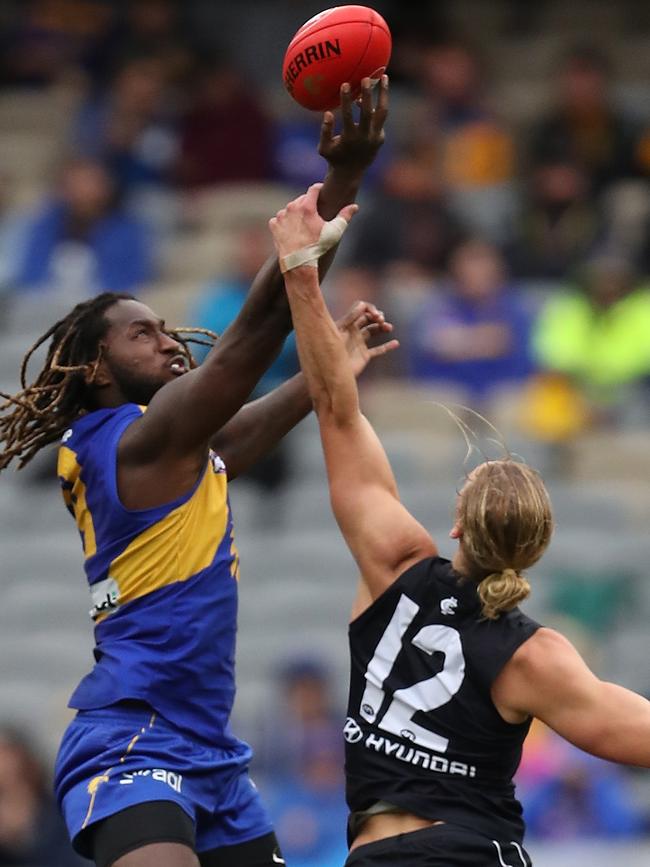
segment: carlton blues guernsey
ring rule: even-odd
[[[475,583],[461,580],[446,559],[430,558],[415,564],[350,625],[351,679],[348,715],[344,731],[346,746],[346,795],[350,811],[363,811],[380,800],[427,819],[446,821],[496,839],[521,842],[523,835],[522,809],[515,797],[512,780],[531,721],[516,725],[506,723],[496,710],[489,693],[494,680],[518,647],[540,627],[516,608],[494,620],[483,619]]]
[[[65,434],[58,456],[58,473],[67,507],[75,519],[81,536],[95,628],[95,667],[81,682],[70,699],[70,707],[82,710],[102,708],[130,698],[146,702],[173,724],[211,743],[227,747],[239,744],[227,727],[235,692],[234,663],[237,604],[238,555],[234,544],[225,468],[215,453],[206,454],[206,465],[190,492],[162,506],[138,510],[125,509],[117,491],[117,449],[122,434],[145,410],[132,403],[114,409],[103,409],[81,416]]]

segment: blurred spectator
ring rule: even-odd
[[[546,457],[550,461],[545,472],[563,475],[570,471],[570,457],[564,446],[586,430],[591,421],[591,413],[589,405],[581,391],[565,375],[547,370],[534,375],[529,381],[520,397],[517,415],[517,423],[521,430],[534,439],[552,446]]]
[[[408,338],[411,355],[411,374],[416,380],[445,382],[460,387],[474,407],[484,402],[499,385],[522,383],[534,371],[528,348],[530,327],[528,310],[509,284],[501,254],[492,244],[473,238],[460,244],[451,256],[448,281],[440,293],[433,294],[415,313]]]
[[[561,64],[558,82],[557,104],[550,114],[540,122],[533,134],[531,146],[531,161],[534,166],[563,163],[579,166],[586,175],[590,193],[597,194],[614,181],[637,174],[639,169],[635,152],[639,131],[635,123],[619,111],[612,101],[609,90],[611,71],[605,56],[591,46],[579,46],[572,49]]]
[[[136,57],[156,56],[164,66],[167,78],[172,81],[178,81],[186,75],[192,63],[193,45],[184,13],[188,4],[181,4],[172,0],[140,0],[124,4],[117,9],[112,28],[86,58],[85,65],[98,85],[106,84],[123,63]]]
[[[640,282],[629,262],[611,255],[602,255],[591,260],[585,268],[582,281],[574,288],[548,301],[543,309],[535,326],[533,340],[538,359],[545,368],[566,375],[581,389],[598,409],[614,408],[629,397],[625,387],[637,384],[650,376],[650,288]]]
[[[624,769],[588,755],[565,741],[536,721],[525,745],[523,759],[517,775],[517,793],[523,805],[528,836],[551,840],[569,840],[588,837],[603,838],[632,838],[640,836],[645,826],[644,816],[635,802],[634,793]]]
[[[314,178],[321,176],[325,165],[315,146],[320,136],[321,118],[315,113],[310,115],[300,109],[300,113],[288,111],[276,121],[273,156],[273,171],[278,181],[298,189],[307,187],[314,182]]]
[[[391,87],[394,91],[402,89],[413,90],[420,75],[419,65],[422,51],[430,47],[433,33],[438,38],[443,34],[450,34],[453,30],[449,6],[444,3],[406,4],[400,0],[384,0],[380,5],[373,5],[386,20],[389,25],[393,39],[392,51],[390,61],[390,73]]]
[[[543,280],[564,279],[584,258],[590,251],[601,229],[598,212],[589,198],[589,182],[582,168],[577,164],[559,158],[555,161],[548,161],[533,168],[527,181],[529,189],[527,206],[524,211],[513,250],[512,262],[515,273],[524,278]]]
[[[280,674],[280,706],[277,713],[266,717],[267,726],[255,746],[254,768],[266,779],[264,790],[286,862],[294,867],[334,867],[343,863],[347,854],[345,831],[348,811],[344,800],[342,715],[333,709],[329,672],[319,660],[304,658],[287,664]]]
[[[342,317],[357,300],[362,299],[382,307],[379,295],[380,285],[376,274],[370,269],[362,266],[358,268],[355,263],[350,266],[334,267],[328,277],[324,287],[328,305],[335,318]],[[362,381],[371,373],[371,369],[367,367]],[[391,318],[394,314],[393,305],[391,305]],[[353,263],[357,261],[352,259]]]
[[[467,231],[482,235],[497,243],[504,243],[512,237],[518,206],[518,199],[514,185],[515,163],[515,147],[511,136],[487,107],[483,89],[485,74],[478,57],[467,45],[456,40],[424,49],[421,62],[421,81],[429,109],[428,118],[419,129],[422,146],[429,149],[431,162],[439,165],[444,186],[452,212]]]
[[[229,272],[212,280],[201,291],[190,314],[191,324],[222,334],[236,317],[245,299],[251,284],[259,270],[273,251],[270,235],[266,227],[254,222],[239,228],[233,247],[234,253],[232,265]],[[298,364],[294,336],[290,335],[278,357],[264,374],[257,387],[255,396],[266,393],[297,372]],[[198,358],[203,358],[208,351],[196,352]]]
[[[99,3],[94,0],[26,0],[15,5],[10,19],[3,15],[8,26],[0,32],[0,85],[42,87],[57,83],[68,72],[75,72],[84,57],[92,53],[109,29],[115,13],[114,4]]]
[[[27,219],[24,213],[17,210],[11,203],[10,184],[10,179],[0,173],[0,299],[13,289],[19,264],[23,258],[23,249],[27,225]],[[2,326],[2,319],[0,315],[0,329]]]
[[[264,717],[261,730],[255,738],[255,771],[271,780],[286,777],[299,780],[313,764],[317,776],[320,760],[331,758],[338,782],[342,784],[343,753],[342,716],[334,706],[330,676],[326,667],[320,660],[304,657],[288,663],[279,671],[277,690],[279,694],[277,711]]]
[[[156,55],[148,55],[126,61],[117,72],[106,93],[91,96],[81,108],[75,120],[72,135],[72,147],[77,154],[105,162],[121,189],[128,190],[149,185],[164,185],[168,183],[172,165],[177,155],[176,107],[168,83],[168,72],[163,59]]]
[[[307,755],[300,775],[289,776],[277,780],[265,790],[265,795],[278,838],[280,842],[283,856],[291,867],[339,867],[347,858],[346,828],[348,813],[345,801],[342,774],[342,757],[339,752],[325,749],[314,750]]]
[[[267,229],[256,223],[240,229],[236,240],[233,266],[229,274],[215,279],[203,288],[190,315],[191,324],[211,330],[219,334],[223,333],[239,313],[255,275],[272,252],[271,238]],[[266,492],[274,492],[287,481],[290,470],[290,449],[289,440],[282,440],[270,454],[256,464],[246,473],[246,477],[260,486]],[[295,339],[293,332],[288,338],[276,359],[263,375],[251,397],[255,399],[270,391],[295,374],[299,369]],[[201,359],[208,353],[204,350],[196,352],[197,359]],[[264,520],[268,524],[269,512],[264,503]],[[273,511],[273,517],[279,517],[279,505]]]
[[[72,850],[63,821],[56,806],[49,796],[49,786],[42,762],[27,739],[19,731],[8,726],[0,726],[0,866],[5,867],[79,867],[90,862],[78,857]]]
[[[407,150],[389,162],[383,172],[380,189],[375,193],[371,207],[363,207],[352,225],[346,254],[346,261],[375,270],[380,270],[390,264],[408,262],[420,268],[431,277],[442,268],[453,244],[459,238],[459,229],[451,215],[443,194],[439,171],[428,145],[413,143]]]
[[[181,125],[181,137],[180,154],[176,170],[177,177],[181,185],[191,189],[229,183],[269,180],[272,176],[272,128],[263,106],[253,89],[249,87],[236,67],[224,60],[211,59],[204,62],[197,71],[192,91],[193,101]]]
[[[105,168],[99,163],[88,160],[73,160],[63,168],[58,189],[41,207],[28,227],[23,259],[19,266],[16,281],[19,289],[38,289],[69,298],[70,303],[101,291],[135,291],[153,276],[150,245],[144,226],[124,213],[120,208],[114,183]]]

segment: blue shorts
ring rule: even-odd
[[[151,801],[167,800],[178,804],[194,822],[196,830],[196,852],[247,842],[274,830],[270,819],[248,774],[251,751],[246,744],[236,741],[228,748],[213,747],[193,738],[162,718],[145,705],[128,706],[116,705],[108,708],[79,712],[66,730],[58,753],[55,770],[55,793],[75,847],[84,854],[83,832],[95,823],[129,807]]]

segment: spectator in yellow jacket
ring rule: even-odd
[[[640,283],[629,262],[617,257],[601,255],[586,265],[583,281],[573,289],[550,299],[543,308],[533,330],[533,346],[539,362],[545,369],[568,375],[593,403],[606,407],[615,405],[623,400],[628,391],[627,387],[650,380],[650,285]]]

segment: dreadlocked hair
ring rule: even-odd
[[[22,468],[45,446],[59,439],[77,417],[92,408],[92,386],[103,355],[101,340],[106,334],[108,323],[104,315],[111,306],[121,300],[135,300],[133,296],[124,293],[106,292],[76,305],[69,314],[54,324],[36,341],[23,358],[20,371],[21,390],[15,396],[0,392],[4,402],[0,404],[0,443],[5,445],[0,454],[0,471],[6,468],[14,458],[19,458],[18,469]],[[181,344],[192,368],[198,366],[187,344],[194,343],[211,346],[218,335],[205,329],[195,328],[170,329],[165,332]],[[51,338],[44,365],[33,383],[27,385],[27,369],[34,352]],[[205,339],[186,335],[202,335]]]

